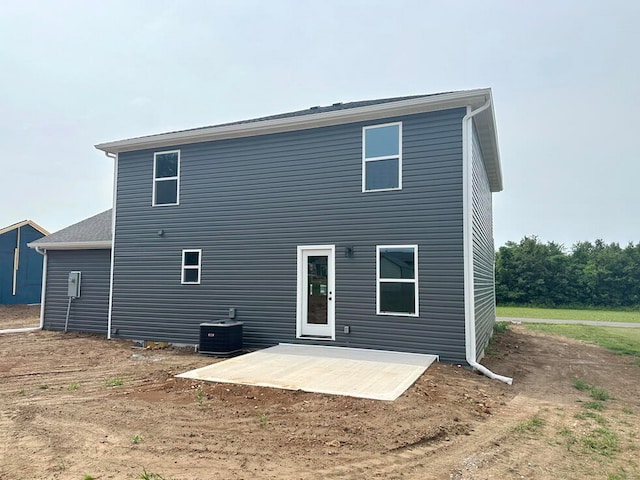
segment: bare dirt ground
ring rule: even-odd
[[[511,387],[456,366],[435,364],[395,403],[263,388],[198,382],[176,378],[172,375],[217,361],[183,349],[140,350],[123,341],[109,341],[95,336],[41,331],[0,335],[0,479],[130,479],[141,478],[190,479],[316,479],[320,478],[443,479],[640,479],[640,369],[632,360],[580,342],[527,331],[523,326],[514,326],[495,341],[484,363],[495,371],[516,378]],[[589,394],[571,386],[577,379],[602,388],[611,396],[599,411],[589,407]]]
[[[0,330],[9,329],[35,327],[39,327],[40,309],[40,305],[0,305]]]

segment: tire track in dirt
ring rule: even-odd
[[[508,432],[520,423],[538,412],[541,406],[533,404],[525,395],[517,395],[505,405],[495,411],[492,417],[486,422],[476,425],[471,436],[469,432],[450,437],[443,429],[432,437],[423,439],[416,445],[411,445],[387,452],[367,460],[342,464],[319,472],[306,478],[320,477],[336,479],[343,478],[347,479],[371,477],[374,472],[376,477],[383,478],[466,478],[464,470],[477,470],[478,462],[471,460],[475,452],[482,452],[483,463],[496,455],[492,451],[507,438]],[[438,454],[446,452],[447,462],[441,466],[438,461]],[[451,456],[461,458],[460,465],[453,468],[450,462]]]

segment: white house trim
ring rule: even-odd
[[[95,249],[112,249],[112,241],[88,241],[86,242],[54,242],[48,243],[38,242],[37,244],[31,243],[26,244],[31,248],[37,247],[44,250],[72,250]]]

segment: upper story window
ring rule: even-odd
[[[182,250],[182,271],[181,284],[200,284],[201,272],[201,265],[202,249],[193,249],[191,250]]]
[[[153,194],[152,206],[171,205],[177,205],[179,202],[179,183],[180,161],[180,151],[168,151],[164,152],[156,152],[154,155],[154,171]]]
[[[395,245],[391,246],[377,246],[377,314],[405,316],[418,316],[418,245]]]
[[[402,123],[394,123],[363,127],[363,192],[391,190],[402,189]]]

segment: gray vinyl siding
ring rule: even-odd
[[[198,343],[198,323],[226,319],[228,308],[237,308],[237,320],[244,322],[244,344],[249,347],[261,347],[284,342],[303,342],[296,338],[297,245],[336,245],[336,285],[335,298],[336,339],[325,344],[439,354],[444,361],[464,362],[463,214],[462,201],[462,120],[465,108],[375,121],[165,148],[181,151],[180,205],[152,207],[153,150],[120,153],[118,162],[112,327],[116,337],[159,340],[191,344]],[[376,316],[376,245],[413,244],[419,245],[419,317]],[[362,193],[362,126],[403,121],[403,189],[399,191]],[[202,249],[201,285],[181,285],[181,250]],[[347,245],[355,249],[352,259],[343,255]],[[344,326],[351,326],[351,334],[343,333]]]
[[[472,166],[473,174],[472,185],[473,207],[473,269],[475,321],[476,331],[476,349],[478,357],[482,356],[484,350],[490,338],[495,320],[494,245],[493,238],[492,197],[477,134],[474,127],[472,151],[473,155]]]
[[[68,275],[70,271],[81,271],[81,297],[72,301],[70,310],[68,331],[97,333],[106,335],[108,323],[110,268],[111,250],[48,250],[47,255],[47,268],[44,325],[45,330],[64,330],[68,302],[67,289]]]

